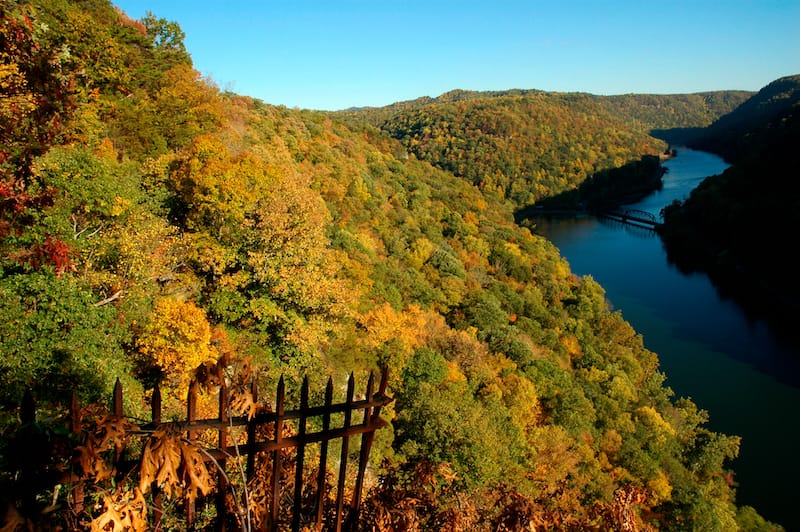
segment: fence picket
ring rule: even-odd
[[[351,420],[354,391],[354,375],[351,373],[348,380],[346,401],[345,405],[342,441],[341,448],[339,475],[337,487],[336,508],[334,526],[335,532],[340,532],[342,525],[342,518],[344,495],[344,490],[348,457],[349,438],[348,429],[350,428]]]
[[[292,516],[292,532],[298,532],[300,528],[303,480],[303,473],[305,454],[305,445],[299,445],[296,452],[295,480]],[[298,424],[298,437],[301,441],[305,441],[306,427],[306,414],[308,406],[309,385],[307,375],[303,380],[301,388],[300,408],[301,414]]]
[[[70,431],[78,436],[81,432],[81,416],[78,402],[77,393],[73,391],[70,402]],[[71,491],[72,503],[72,509],[73,517],[76,518],[84,511],[84,493],[83,486],[79,483],[75,483]]]
[[[162,530],[163,502],[163,496],[159,487],[157,485],[153,487],[153,525],[154,531],[159,532]],[[151,418],[153,426],[156,427],[161,424],[162,418],[162,398],[160,388],[160,383],[157,383],[154,388],[151,399]]]
[[[360,503],[360,496],[363,486],[367,463],[369,449],[368,444],[370,432],[364,432],[362,436],[356,482],[352,502],[350,515],[348,519],[349,524],[349,528],[353,528],[358,519]],[[369,402],[364,409],[363,423],[368,426],[371,424],[372,420],[371,412],[372,408]],[[374,385],[374,374],[370,372],[367,386],[366,397],[368,398],[372,397]]]
[[[257,423],[255,417],[250,417],[247,422],[247,445],[248,449],[254,447],[256,442],[256,435]],[[246,474],[246,478],[248,482],[253,478],[255,466],[255,452],[247,452]],[[251,385],[251,392],[253,403],[258,403],[258,388],[256,383],[254,380]]]
[[[271,482],[271,495],[270,504],[269,525],[271,530],[277,530],[278,520],[280,488],[280,484],[282,469],[282,457],[280,452],[283,428],[283,424],[285,392],[284,379],[282,375],[278,384],[276,396],[276,406],[275,410],[276,418],[274,424],[274,441],[276,448],[272,452],[272,462],[273,468]]]
[[[186,398],[186,420],[182,422],[163,422],[161,389],[158,384],[154,387],[151,399],[151,421],[130,435],[151,438],[155,430],[184,430],[186,440],[197,445],[203,431],[216,431],[218,447],[204,450],[207,460],[215,460],[219,471],[216,488],[217,530],[225,530],[225,498],[230,486],[225,472],[231,455],[240,456],[246,461],[246,481],[251,481],[255,475],[256,453],[268,453],[271,460],[272,473],[267,490],[268,506],[263,510],[262,526],[269,531],[278,531],[282,510],[291,511],[291,531],[299,531],[303,523],[303,484],[307,455],[306,445],[320,443],[318,468],[309,490],[315,489],[313,506],[305,519],[319,526],[325,525],[329,440],[341,439],[341,449],[336,486],[335,510],[326,530],[356,529],[368,458],[375,431],[387,424],[379,416],[381,408],[392,401],[386,394],[387,373],[384,369],[376,394],[374,374],[370,373],[364,398],[355,400],[355,377],[349,374],[345,403],[333,403],[333,379],[328,377],[324,395],[324,405],[309,406],[309,382],[307,376],[303,379],[300,395],[299,408],[286,410],[284,377],[277,384],[275,410],[255,414],[250,410],[246,416],[233,416],[230,412],[231,392],[223,381],[220,385],[218,414],[216,418],[197,420],[199,384],[195,379],[190,383]],[[345,520],[345,491],[349,458],[349,438],[361,434],[361,442],[355,484]],[[295,453],[294,488],[284,495],[292,501],[281,500],[284,451],[292,448]],[[152,485],[152,529],[158,531],[163,527],[162,490]],[[23,399],[20,410],[20,419],[23,424],[36,422],[36,405],[29,391]],[[81,411],[74,393],[69,406],[69,429],[77,435],[82,431]],[[71,510],[75,516],[85,511],[83,482],[76,482],[71,491]],[[114,387],[111,410],[115,417],[124,419],[122,386],[118,378]],[[187,499],[184,518],[187,531],[197,527],[196,503]],[[114,466],[120,476],[137,464],[138,460],[121,461],[121,450],[114,453]],[[270,438],[259,442],[259,427],[271,426],[274,432]],[[246,444],[238,443],[232,429],[242,427],[246,432]],[[363,411],[363,422],[353,425],[353,410]],[[253,403],[258,403],[258,388],[253,381],[250,386]],[[297,428],[293,435],[287,434],[288,421],[297,419]],[[334,413],[343,415],[343,423],[332,427],[332,417]],[[317,424],[309,432],[309,421],[311,417],[321,418],[321,430]],[[25,470],[22,477],[33,478],[33,472]],[[71,482],[78,478],[70,471]]]
[[[223,457],[217,460],[218,468],[216,501],[217,515],[224,515],[225,511],[225,501],[226,493],[228,488],[227,479],[224,472],[227,462],[226,458]],[[229,418],[228,408],[229,404],[228,389],[224,381],[220,383],[219,396],[219,408],[218,417],[221,424],[227,425]],[[228,430],[222,427],[218,429],[218,444],[220,449],[225,449],[228,444]],[[224,520],[220,520],[219,532],[225,532],[225,524]]]
[[[315,514],[316,516],[316,523],[323,523],[324,504],[326,493],[326,484],[328,443],[329,439],[322,439],[321,444],[317,485]],[[328,378],[325,391],[324,408],[322,423],[322,431],[327,432],[330,428],[330,419],[333,391],[333,385],[332,378]]]
[[[197,399],[198,385],[197,381],[193,379],[190,384],[187,399],[187,423],[191,428],[197,420]],[[187,526],[189,530],[194,530],[195,514],[196,507],[194,500],[186,500],[186,516]],[[187,434],[187,440],[194,442],[197,438],[197,431],[190,429]]]

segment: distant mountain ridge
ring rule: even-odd
[[[733,90],[711,91],[693,93],[661,94],[632,93],[617,95],[597,95],[587,92],[555,92],[536,89],[512,89],[496,91],[475,91],[455,89],[435,97],[425,96],[378,107],[354,107],[335,113],[344,116],[356,115],[378,126],[391,115],[429,105],[473,100],[538,95],[579,95],[591,97],[604,104],[607,109],[620,117],[640,124],[647,129],[664,129],[708,126],[715,120],[732,111],[756,93],[751,91]]]
[[[597,96],[586,93],[564,93],[514,89],[506,91],[481,92],[454,90],[434,98],[424,97],[379,108],[362,108],[335,113],[349,123],[368,123],[381,128],[417,157],[467,180],[485,192],[509,200],[516,206],[532,205],[538,201],[576,188],[595,173],[624,165],[643,156],[662,153],[668,145],[650,134],[653,129],[690,128],[705,127],[746,100],[752,93],[740,91],[724,91],[683,95],[645,95]]]

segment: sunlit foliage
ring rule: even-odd
[[[727,466],[738,450],[738,439],[707,430],[707,415],[665,387],[656,357],[621,315],[610,311],[601,288],[593,279],[574,276],[553,245],[514,223],[511,201],[519,206],[576,186],[599,169],[615,167],[665,146],[585,95],[530,93],[468,98],[382,111],[383,130],[369,123],[371,116],[292,110],[221,91],[193,69],[178,25],[151,15],[134,22],[103,0],[84,2],[20,2],[1,8],[3,49],[0,53],[0,115],[4,120],[0,191],[0,380],[4,427],[10,427],[24,389],[31,387],[46,406],[65,400],[72,389],[88,400],[106,395],[118,376],[138,395],[158,381],[174,396],[197,366],[230,352],[249,356],[263,379],[273,382],[284,375],[290,389],[306,375],[390,368],[391,427],[379,432],[373,452],[375,472],[384,481],[370,492],[373,515],[401,517],[380,506],[380,500],[417,501],[403,518],[437,527],[460,522],[466,531],[523,525],[613,528],[620,511],[632,516],[641,528],[685,528],[689,522],[711,529],[758,522],[757,513],[737,510]],[[38,79],[55,82],[54,108],[42,109]],[[8,472],[2,485],[13,495],[14,477]]]

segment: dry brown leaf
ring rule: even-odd
[[[91,522],[91,532],[117,531],[140,532],[148,530],[148,526],[146,518],[147,507],[142,491],[136,488],[133,492],[120,490],[113,496],[103,494],[103,502],[104,512]]]
[[[178,471],[181,461],[180,436],[163,430],[157,430],[148,440],[143,451],[140,466],[140,482],[139,487],[142,492],[146,493],[154,482],[170,498],[181,486],[181,481]]]
[[[145,494],[155,482],[167,497],[177,496],[182,492],[191,502],[196,499],[198,490],[203,496],[213,491],[213,482],[205,463],[204,457],[195,443],[182,439],[180,434],[159,430],[154,433],[147,442],[143,451],[140,466],[140,479],[139,488]]]
[[[254,400],[252,392],[247,389],[242,390],[233,390],[232,397],[230,403],[231,410],[238,415],[247,415],[248,420],[251,420],[256,414],[258,410],[258,405]]]
[[[108,465],[102,456],[89,440],[86,445],[76,447],[76,456],[74,459],[78,464],[83,472],[84,477],[92,477],[95,482],[100,482],[113,476],[114,469]]]
[[[183,457],[183,463],[184,481],[188,481],[187,491],[186,495],[189,501],[195,501],[198,489],[205,496],[213,490],[213,482],[206,466],[203,457],[195,446],[185,441],[181,441],[181,453]]]
[[[114,507],[114,502],[112,497],[105,495],[103,496],[105,512],[91,522],[91,532],[102,532],[106,530],[108,525],[111,524],[112,526],[111,530],[122,529],[121,517]]]

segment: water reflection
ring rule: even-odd
[[[794,510],[796,489],[794,479],[800,477],[800,462],[796,458],[795,442],[800,438],[800,426],[795,422],[800,404],[800,353],[781,343],[763,321],[751,319],[733,300],[722,298],[705,274],[684,274],[668,262],[660,239],[653,232],[612,221],[589,218],[536,220],[535,232],[544,235],[558,247],[577,275],[590,274],[605,288],[608,300],[643,335],[646,347],[658,353],[668,384],[679,396],[689,397],[710,413],[710,429],[743,437],[739,457],[733,465],[736,471],[738,503],[753,505],[766,518],[782,524],[789,530],[800,529],[800,517]],[[711,154],[679,148],[677,157],[666,162],[668,169],[663,188],[630,207],[656,214],[675,199],[684,199],[704,177],[722,172],[728,164]]]

